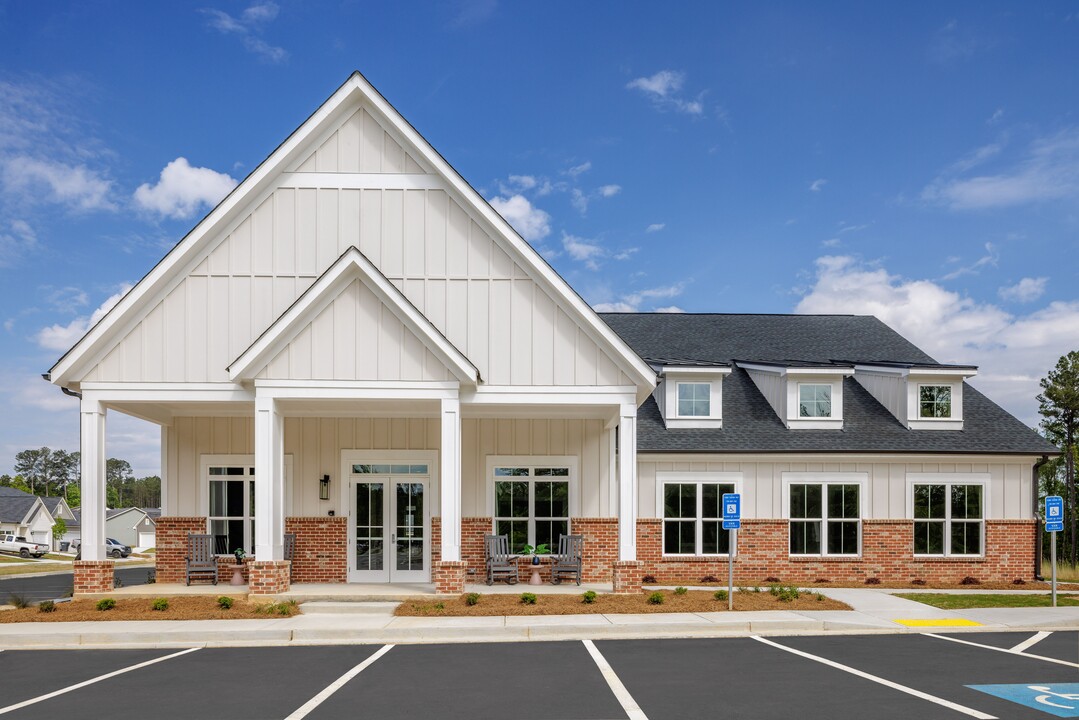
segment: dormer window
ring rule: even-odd
[[[919,418],[946,419],[952,418],[952,390],[951,385],[919,385]]]
[[[799,384],[799,418],[832,418],[832,384]]]
[[[677,387],[678,404],[677,411],[677,417],[709,417],[710,410],[711,383],[699,382],[678,382]]]

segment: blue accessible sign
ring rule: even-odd
[[[1032,685],[1018,684],[967,685],[972,689],[998,697],[1024,706],[1040,710],[1052,716],[1064,718],[1079,718],[1079,683],[1054,683]]]
[[[736,493],[726,493],[722,495],[723,515],[723,521],[722,525],[724,530],[740,529],[740,494]]]
[[[1045,499],[1045,510],[1046,530],[1049,532],[1058,532],[1063,531],[1063,500],[1061,496],[1047,496]]]

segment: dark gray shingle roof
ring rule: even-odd
[[[17,523],[24,519],[36,502],[36,497],[15,488],[5,487],[0,487],[0,522]]]
[[[1051,454],[1057,449],[969,384],[964,386],[964,429],[960,431],[907,430],[853,378],[844,379],[844,425],[842,430],[788,430],[745,371],[737,367],[723,382],[723,429],[666,429],[655,401],[650,397],[638,411],[638,451],[643,452],[871,452]],[[715,363],[764,357],[791,364],[844,362],[881,362],[937,365],[936,361],[873,316],[670,314],[621,313],[600,315],[642,358],[676,357]]]

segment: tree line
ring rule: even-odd
[[[60,449],[54,450],[48,447],[23,450],[15,454],[14,475],[0,475],[0,486],[10,486],[33,494],[47,497],[63,496],[70,507],[81,507],[81,455],[79,451],[71,452]],[[106,503],[109,508],[144,507],[161,507],[161,479],[157,476],[135,477],[129,461],[109,457],[106,462]]]

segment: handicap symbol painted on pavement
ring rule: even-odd
[[[969,688],[1020,704],[1027,707],[1035,708],[1055,717],[1070,718],[1079,718],[1079,683],[1055,683],[1053,684],[1014,684],[968,685]]]

